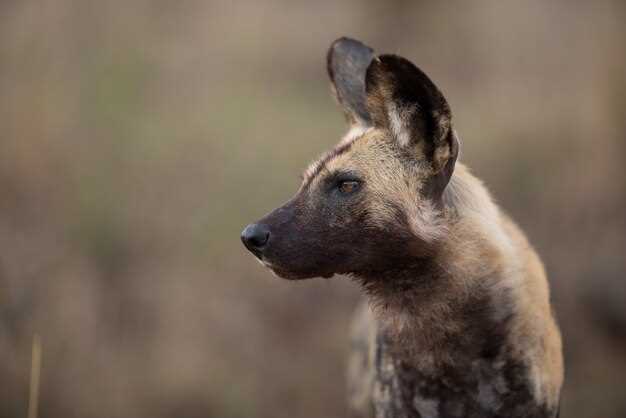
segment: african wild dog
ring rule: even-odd
[[[349,366],[351,409],[354,416],[443,418],[448,417],[557,417],[563,373],[560,334],[550,309],[548,285],[542,263],[518,227],[495,205],[484,186],[457,159],[460,144],[451,124],[450,106],[434,83],[408,60],[394,55],[375,56],[372,49],[354,40],[343,38],[332,44],[328,56],[328,69],[336,97],[344,109],[352,128],[335,148],[309,167],[297,193],[291,200],[242,232],[243,243],[262,263],[283,278],[298,279],[347,273],[362,285],[369,302],[359,308],[354,329],[353,354]]]

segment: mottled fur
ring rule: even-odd
[[[408,60],[390,54],[375,57],[372,50],[359,42],[343,38],[333,43],[327,60],[337,99],[342,105],[352,128],[338,145],[306,170],[301,187],[294,198],[259,221],[271,235],[260,248],[246,244],[260,260],[282,278],[297,279],[341,273],[351,275],[363,288],[368,300],[358,311],[353,334],[353,356],[350,362],[350,404],[354,416],[442,418],[451,417],[556,417],[563,375],[560,336],[550,309],[548,284],[541,262],[521,231],[494,203],[484,186],[458,160],[459,142],[451,122],[452,115],[444,97],[431,80]],[[359,185],[345,193],[340,186],[346,182]]]
[[[497,209],[480,183],[463,165],[458,165],[444,196],[449,237],[442,242],[435,262],[423,273],[423,283],[398,291],[396,283],[364,282],[371,299],[358,310],[353,331],[353,356],[361,362],[351,361],[349,370],[352,416],[402,417],[553,417],[557,414],[563,375],[560,336],[550,309],[547,283],[542,265],[523,235],[510,219]],[[421,273],[414,273],[412,277],[419,278]]]

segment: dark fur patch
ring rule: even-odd
[[[276,273],[287,278],[303,278],[331,275],[335,273],[353,274],[362,278],[371,277],[386,277],[394,272],[410,270],[413,265],[420,262],[420,257],[426,257],[428,247],[410,232],[406,217],[399,206],[395,211],[396,215],[382,225],[373,226],[369,220],[376,215],[368,210],[366,191],[349,196],[342,196],[323,182],[316,187],[304,186],[292,200],[257,222],[269,226],[271,233],[269,243],[263,252],[263,259],[270,263]],[[394,282],[401,286],[399,279]]]

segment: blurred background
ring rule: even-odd
[[[299,185],[298,175],[319,153],[333,145],[346,130],[341,113],[330,96],[325,66],[326,48],[342,34],[361,39],[380,51],[399,53],[413,60],[439,84],[451,103],[463,145],[462,158],[486,182],[504,208],[520,223],[542,256],[551,280],[554,304],[564,335],[567,371],[562,400],[563,418],[626,417],[626,179],[623,162],[626,152],[626,3],[620,0],[529,2],[488,1],[440,3],[408,1],[131,1],[1,1],[0,6],[0,417],[26,417],[34,336],[41,338],[40,417],[91,417],[344,417],[345,410],[344,372],[348,347],[347,330],[360,290],[345,278],[294,283],[276,279],[245,251],[239,240],[240,229],[289,198]]]

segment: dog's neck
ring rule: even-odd
[[[368,280],[363,283],[378,321],[396,355],[406,363],[425,371],[432,368],[449,367],[463,367],[478,358],[495,358],[506,341],[509,323],[515,314],[509,294],[497,285],[501,272],[497,269],[484,271],[479,278],[457,277],[434,259],[428,260],[421,259],[411,268],[395,273],[390,277],[380,277],[375,280]]]
[[[535,298],[536,307],[519,301],[528,299],[523,282],[531,277],[522,278],[518,237],[498,212],[490,212],[492,205],[463,202],[463,185],[453,181],[454,195],[448,197],[448,215],[449,238],[427,251],[428,257],[419,257],[393,270],[359,279],[369,297],[378,325],[377,350],[391,372],[391,382],[401,389],[398,401],[409,409],[417,410],[419,415],[408,413],[406,417],[467,416],[453,412],[462,407],[466,415],[521,417],[553,417],[558,407],[558,394],[551,387],[560,387],[543,378],[532,374],[546,368],[546,354],[528,356],[523,350],[544,347],[546,335],[540,325],[536,334],[526,334],[522,325],[538,318],[536,312],[541,312],[540,320],[552,321],[550,311],[542,312],[548,298],[541,294]],[[473,209],[479,207],[487,208],[486,214]],[[435,404],[438,414],[432,413]]]
[[[467,289],[454,288],[459,283],[449,272],[439,270],[430,275],[414,275],[416,284],[401,291],[386,284],[368,286],[371,307],[378,323],[377,354],[380,370],[386,370],[388,379],[379,382],[384,387],[389,384],[389,392],[398,397],[394,402],[403,405],[404,413],[394,412],[393,416],[419,417],[423,418],[455,416],[492,416],[513,418],[530,417],[544,418],[556,416],[559,399],[547,401],[541,385],[537,386],[535,371],[543,367],[541,358],[531,359],[520,353],[519,340],[514,336],[520,315],[511,299],[511,292],[501,284],[500,270],[494,269],[490,274],[470,280]],[[532,344],[540,347],[542,342],[536,340]]]
[[[392,264],[393,269],[374,273],[360,279],[381,324],[403,357],[415,363],[428,362],[435,364],[460,365],[460,361],[471,361],[473,357],[490,356],[507,336],[509,322],[517,314],[511,295],[519,284],[511,271],[518,268],[517,251],[503,225],[499,211],[482,185],[459,163],[442,198],[440,221],[444,231],[436,241],[431,242],[415,237],[416,244],[407,244],[407,248],[419,248],[414,257]]]

